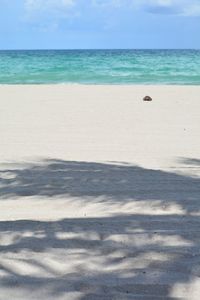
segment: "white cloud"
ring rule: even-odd
[[[138,9],[147,11],[148,12],[159,14],[173,14],[185,16],[200,16],[200,0],[91,0],[94,5],[103,7],[102,6],[106,7],[106,6],[121,7],[126,7]]]
[[[26,21],[36,23],[40,26],[40,20],[46,27],[48,23],[53,24],[57,24],[58,20],[75,16],[75,12],[74,9],[73,9],[76,3],[76,0],[24,0],[25,10],[25,17]]]
[[[183,11],[185,16],[200,16],[200,3],[196,3],[195,5],[195,3],[187,7],[188,8],[183,10],[185,11]]]
[[[25,0],[25,5],[26,9],[31,10],[49,9],[50,8],[65,8],[74,5],[75,1],[76,0],[45,0],[47,1],[41,0]]]
[[[91,0],[91,4],[94,6],[99,7],[106,7],[110,6],[115,7],[121,7],[126,5],[127,0],[121,1],[123,0]]]
[[[25,9],[28,15],[31,16],[36,14],[39,13],[47,12],[51,14],[54,14],[66,12],[69,8],[73,7],[76,1],[77,0],[45,0],[47,1],[41,0],[24,0],[25,5]]]
[[[137,6],[149,12],[153,13],[162,14],[164,13],[168,14],[172,14],[186,16],[200,16],[200,1],[198,0],[141,0],[135,1],[133,0],[132,3],[136,3],[137,1]]]
[[[24,0],[25,4],[25,8],[29,15],[32,15],[37,13],[46,12],[53,15],[60,13],[62,19],[63,14],[70,10],[74,12],[85,6],[90,7],[90,9],[101,8],[105,9],[108,7],[112,7],[116,9],[120,9],[121,7],[133,9],[138,9],[157,14],[170,14],[186,16],[200,16],[200,0]]]

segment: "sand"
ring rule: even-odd
[[[181,299],[200,300],[200,295],[200,110],[200,86],[113,86],[61,85],[0,85],[0,300],[24,300],[43,299],[47,300],[150,299]],[[141,101],[146,94],[153,98],[152,102]]]

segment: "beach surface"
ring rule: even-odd
[[[184,86],[68,85],[0,85],[0,300],[33,300],[37,299],[54,300],[153,299],[181,299],[200,300],[200,122],[200,86]],[[147,94],[154,100],[148,103],[142,100]]]

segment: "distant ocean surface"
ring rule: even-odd
[[[200,85],[200,50],[32,50],[14,50],[0,51],[0,84],[41,84],[64,83],[99,84],[167,84],[196,85]]]

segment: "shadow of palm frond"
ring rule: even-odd
[[[40,163],[21,166],[17,169],[10,168],[0,171],[0,199],[5,199],[11,197],[36,196],[57,197],[69,196],[76,197],[90,197],[91,201],[97,197],[108,198],[114,202],[130,200],[160,200],[164,202],[174,202],[179,204],[189,211],[193,211],[192,207],[196,205],[199,200],[198,194],[200,183],[199,179],[170,172],[166,172],[159,170],[152,170],[132,165],[122,165],[98,163],[82,162],[55,160],[47,160]],[[185,164],[199,167],[200,163],[198,160],[184,160]]]
[[[108,199],[114,203],[125,203],[129,201],[146,201],[147,207],[150,200],[157,200],[166,205],[173,203],[182,207],[183,214],[145,214],[132,213],[128,215],[122,213],[114,216],[89,218],[69,218],[56,221],[38,221],[34,220],[4,221],[0,222],[0,236],[10,237],[9,242],[0,242],[0,269],[4,275],[0,278],[1,288],[6,289],[12,288],[14,294],[18,289],[31,292],[36,296],[43,293],[45,299],[70,299],[70,293],[78,293],[77,299],[86,300],[95,299],[177,299],[172,292],[176,285],[184,284],[183,294],[188,295],[193,300],[192,291],[188,286],[200,277],[200,227],[199,208],[200,180],[189,176],[156,170],[145,169],[138,166],[66,161],[56,160],[47,160],[38,164],[22,165],[18,168],[10,167],[1,171],[0,188],[0,201],[5,201],[10,197],[45,196],[51,201],[56,201],[58,197],[70,196],[75,197],[88,197],[88,201],[93,201],[99,197],[105,204]],[[184,161],[187,166],[200,166],[200,160],[189,160]]]

